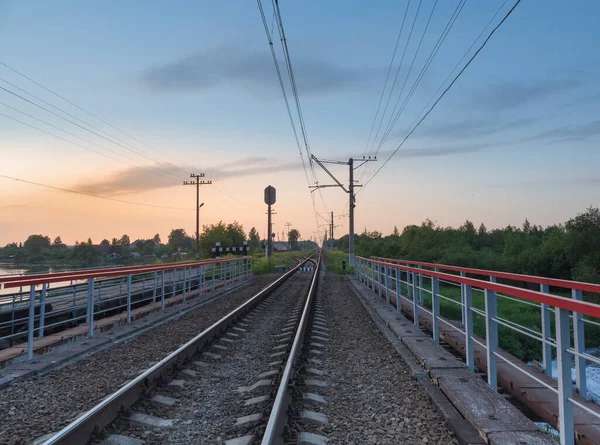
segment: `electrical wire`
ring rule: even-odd
[[[442,32],[432,50],[411,88],[394,119],[384,135],[375,153],[376,157],[383,145],[387,140],[393,128],[396,124],[401,116],[413,95],[440,49],[442,45],[464,7],[466,0],[460,0]]]
[[[10,66],[4,62],[0,61],[0,64],[10,70],[38,86],[48,92],[73,106],[79,110],[118,131],[122,134],[153,150],[166,156],[170,156],[168,154],[161,151],[144,142],[96,115],[56,92],[40,83],[16,69]],[[143,154],[147,156],[152,156],[136,148],[132,145],[117,138],[101,130],[94,127],[90,124],[77,118],[76,119],[85,123],[91,127],[108,135],[122,143],[124,143],[138,150]],[[167,161],[160,160],[160,162],[168,164],[178,170],[185,172],[185,170]],[[38,100],[42,101],[68,115],[73,116],[66,112],[36,97]],[[30,96],[35,97],[32,93],[28,93]],[[4,79],[0,79],[7,83]]]
[[[424,39],[430,24],[432,18],[437,6],[439,0],[435,0],[434,4],[425,26],[417,47],[412,59],[411,63],[403,82],[402,87],[398,96],[396,102],[392,111],[387,125],[381,140],[376,151],[375,157],[379,151],[383,143],[391,131],[393,126],[392,122],[397,109],[399,103],[413,68],[415,64],[416,59],[419,53]]]
[[[363,190],[377,175],[399,150],[414,132],[433,110],[440,101],[451,88],[486,45],[493,35],[508,18],[519,4],[522,0],[518,0],[506,14],[496,27],[495,26],[481,45],[465,65],[460,71],[428,110],[413,127],[386,160],[370,178],[365,183],[359,192]]]
[[[287,95],[285,85],[269,29],[263,6],[261,0],[257,0],[257,3],[265,31],[279,83],[294,136],[302,164],[308,186],[312,186],[305,163],[304,155]],[[291,65],[288,60],[289,53],[286,49],[285,37],[280,12],[278,14],[278,5],[273,2],[273,10],[276,18],[278,30],[284,51],[284,56],[292,90],[292,93],[296,102],[296,108],[301,114],[301,109],[298,98],[297,89],[295,85],[293,74],[291,70]],[[303,119],[299,118],[299,121],[307,155],[313,176],[315,179],[315,174],[312,167],[312,163],[306,130],[304,126]],[[310,193],[316,223],[318,226],[318,220],[314,194]]]
[[[379,100],[374,118],[371,127],[363,155],[364,158],[367,154],[368,148],[374,128],[380,109],[381,105],[387,85],[387,84],[392,67],[403,30],[405,22],[410,5],[410,0],[409,0],[406,7],[399,32],[396,41],[391,60],[389,65],[381,94]]]
[[[14,177],[0,174],[0,177],[7,179],[25,183],[59,191],[91,197],[101,199],[134,205],[157,208],[165,209],[178,210],[184,210],[189,211],[195,209],[175,207],[157,205],[153,204],[148,204],[124,200],[118,199],[116,198],[106,197],[89,193],[58,187],[53,186],[32,181]]]
[[[80,128],[89,132],[107,141],[115,144],[119,146],[135,153],[136,152],[124,145],[114,141],[106,137],[95,131],[85,127],[70,119],[64,117],[16,93],[10,90],[0,86],[0,90],[4,91],[20,99],[45,111]],[[173,176],[179,179],[179,177],[167,172],[155,171],[155,173]],[[112,151],[114,150],[106,149],[108,150],[118,154],[119,153]]]

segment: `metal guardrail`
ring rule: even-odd
[[[514,367],[558,395],[559,414],[558,422],[561,444],[575,444],[575,429],[573,411],[574,405],[599,419],[600,415],[575,399],[571,371],[571,363],[574,358],[576,370],[575,387],[583,397],[587,397],[585,365],[587,360],[599,364],[600,359],[585,352],[584,327],[586,323],[598,324],[600,320],[600,305],[582,301],[582,291],[600,293],[600,286],[594,284],[551,279],[477,269],[472,269],[436,264],[379,258],[356,257],[356,275],[359,280],[368,283],[381,295],[382,289],[386,289],[387,299],[394,292],[398,302],[401,298],[412,304],[414,323],[419,325],[419,310],[431,314],[433,327],[432,338],[439,342],[439,323],[443,322],[465,335],[466,364],[472,371],[475,367],[474,354],[473,313],[485,318],[486,344],[479,344],[486,349],[488,384],[497,391],[498,384],[496,361],[503,358],[498,347],[499,336],[498,327],[503,326],[542,343],[544,354],[544,365],[547,374],[550,367],[552,348],[556,349],[558,390],[518,367]],[[508,299],[541,308],[542,333],[498,316],[498,302],[500,298]],[[462,329],[440,317],[440,300],[448,301],[461,307]],[[497,278],[540,284],[540,292],[495,282]],[[440,293],[440,283],[461,287],[461,300],[457,301]],[[573,299],[550,294],[548,285],[571,289]],[[485,309],[481,310],[473,306],[473,290],[484,293]],[[431,311],[424,304],[423,293],[429,293],[431,298]],[[489,277],[489,281],[466,277],[467,274]],[[423,287],[423,277],[431,279],[431,289]],[[555,313],[555,326],[553,331],[549,313]],[[402,295],[402,285],[406,286],[408,298]],[[441,272],[448,269],[460,275]],[[573,335],[571,335],[571,319],[573,319]]]
[[[261,445],[279,445],[284,443],[283,434],[285,426],[287,422],[287,413],[289,405],[292,401],[292,397],[290,393],[289,386],[295,372],[296,362],[301,351],[303,344],[313,299],[316,292],[321,262],[321,251],[319,251],[319,256],[315,263],[314,273],[309,290],[307,299],[296,332],[290,353],[284,369],[276,396],[263,437]]]
[[[192,357],[205,345],[258,304],[297,271],[301,265],[309,259],[306,259],[295,266],[285,274],[263,289],[246,302],[226,315],[192,339],[164,358],[150,368],[109,396],[44,442],[42,445],[67,445],[87,443],[94,432],[105,427],[117,417],[119,413],[131,406],[147,391],[158,384],[174,368]]]
[[[13,277],[0,277],[0,286],[6,289],[15,289],[16,293],[0,296],[0,344],[10,346],[16,341],[27,339],[27,359],[33,359],[34,338],[44,337],[45,333],[84,324],[88,326],[88,336],[94,336],[96,319],[120,312],[127,312],[127,323],[131,322],[132,309],[145,304],[161,302],[161,309],[165,310],[165,301],[181,292],[184,302],[189,292],[196,290],[200,293],[220,285],[240,280],[252,274],[252,264],[249,258],[226,258],[215,260],[182,262],[164,265],[139,266],[76,271]],[[60,287],[49,289],[52,283],[61,283]],[[24,288],[28,288],[27,292],[20,292]]]

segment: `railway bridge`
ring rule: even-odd
[[[600,340],[600,285],[399,259],[355,257],[355,267],[342,276],[328,269],[328,256],[319,250],[305,257],[299,252],[289,270],[255,275],[252,257],[235,257],[154,265],[0,277],[0,443],[72,444],[215,443],[235,444],[332,443],[379,444],[420,443],[453,444],[600,444],[600,359],[593,353]]]

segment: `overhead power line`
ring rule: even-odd
[[[1,61],[0,64],[1,65],[38,86],[48,92],[71,105],[79,110],[103,123],[147,147],[166,156],[170,156],[167,153],[155,148],[112,124],[80,106],[67,98],[47,87],[23,73],[16,69]],[[136,149],[148,156],[152,156],[117,138],[117,137],[110,135],[111,137]],[[160,160],[160,162],[168,164],[184,173],[186,171],[167,161]],[[108,135],[107,133],[94,127],[90,123],[85,122],[89,126]],[[28,94],[47,104],[48,103],[28,92]],[[68,115],[68,113],[50,104],[49,104],[55,108]],[[10,83],[8,82],[2,79],[5,83]],[[83,122],[82,120],[75,118]]]
[[[276,72],[280,87],[284,100],[288,116],[293,132],[295,141],[298,149],[307,183],[309,187],[311,183],[305,161],[302,146],[288,97],[287,92],[272,39],[272,30],[270,31],[261,0],[257,0],[257,3],[265,31]],[[277,3],[273,0],[273,11],[281,41],[286,67],[298,116],[299,125],[302,138],[314,181],[316,182],[316,175],[314,171],[310,157],[310,148],[299,101],[298,91],[296,86],[290,59],[281,16]],[[315,199],[311,192],[311,200],[315,217],[316,224],[318,225],[318,220]],[[324,205],[326,208],[322,195],[320,195]]]
[[[397,50],[401,37],[404,27],[405,21],[410,5],[410,0],[407,2],[407,6],[405,10],[401,25],[396,41],[391,60],[387,72],[383,87],[378,103],[376,111],[367,141],[364,152],[363,156],[366,156],[368,148],[377,118],[379,114],[380,109],[387,85]]]
[[[470,59],[454,78],[450,84],[446,87],[440,96],[439,96],[428,110],[412,128],[396,148],[373,175],[365,182],[363,189],[370,183],[399,150],[414,132],[433,110],[445,95],[452,87],[468,67],[487,44],[496,31],[497,31],[513,12],[522,0],[517,0],[510,10],[505,15],[501,21],[495,26],[487,37]]]
[[[461,0],[452,14],[427,59],[416,78],[397,113],[394,117],[383,136],[375,153],[375,157],[379,152],[383,145],[387,140],[393,129],[398,121],[423,78],[429,67],[438,53],[442,45],[461,12],[467,0]]]
[[[94,198],[118,202],[128,204],[156,208],[176,210],[184,210],[188,211],[194,209],[187,208],[175,207],[158,205],[154,204],[148,204],[124,200],[92,194],[90,193],[73,190],[49,185],[14,177],[0,174],[0,177],[3,178],[16,181],[38,186],[58,191],[81,195]]]

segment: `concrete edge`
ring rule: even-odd
[[[145,323],[139,326],[130,325],[131,329],[116,335],[108,335],[115,330],[107,330],[92,338],[88,338],[68,343],[73,346],[58,349],[49,352],[30,361],[18,362],[11,374],[11,364],[2,369],[8,374],[0,378],[0,391],[14,383],[35,376],[42,376],[50,372],[63,368],[116,345],[129,342],[140,335],[164,324],[181,318],[189,313],[199,309],[247,286],[256,279],[253,275],[248,281],[241,283],[236,286],[218,293],[183,310],[178,309],[178,305],[170,306],[173,312],[164,316],[151,324]],[[57,359],[53,355],[78,348],[82,349],[73,354]],[[135,321],[142,322],[150,316],[161,312],[157,311]],[[81,348],[85,342],[89,342],[94,340],[98,341],[88,347]],[[99,337],[103,334],[107,334],[105,339]]]
[[[474,445],[487,444],[473,425],[465,419],[438,387],[433,384],[427,372],[374,309],[370,306],[357,288],[352,280],[346,277],[346,281],[353,292],[382,334],[394,348],[398,354],[408,366],[414,378],[420,383],[432,402],[445,419],[455,435],[457,440],[463,445]]]

